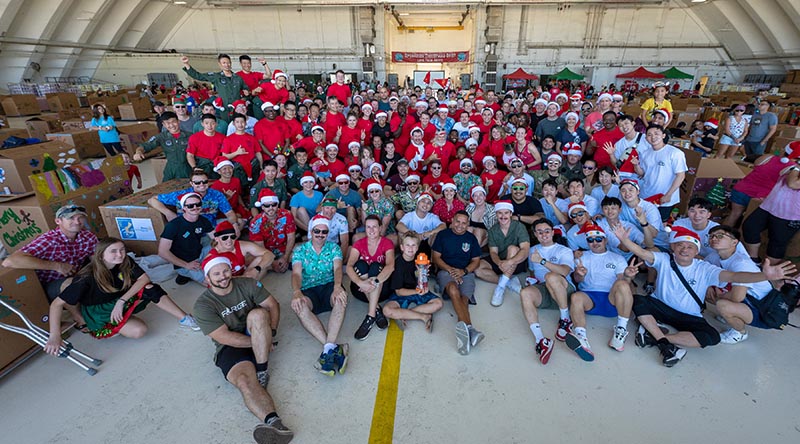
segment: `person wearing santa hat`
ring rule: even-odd
[[[183,66],[183,71],[190,77],[204,82],[208,82],[212,84],[217,93],[222,99],[224,105],[232,104],[236,100],[240,99],[242,91],[249,91],[249,88],[242,78],[234,74],[230,57],[226,54],[218,54],[218,61],[221,72],[200,73],[191,66],[189,62],[189,57],[183,55],[180,59]]]
[[[315,189],[316,183],[315,174],[311,171],[305,171],[299,180],[301,190],[292,195],[289,206],[298,228],[302,231],[308,232],[308,223],[312,217],[316,215],[317,210],[323,199],[323,194],[319,191]]]
[[[480,177],[474,173],[475,169],[475,165],[472,159],[465,157],[459,161],[460,171],[453,176],[453,181],[457,187],[458,197],[464,204],[469,203],[470,195],[470,190],[477,185],[484,186]]]
[[[242,184],[238,178],[234,176],[234,164],[230,161],[221,156],[216,159],[214,170],[220,175],[220,178],[211,184],[210,188],[218,191],[225,195],[233,211],[241,218],[245,219],[249,217],[250,213],[245,206],[243,199],[242,201],[243,189]]]
[[[458,141],[463,142],[469,138],[469,130],[473,127],[477,125],[470,120],[470,114],[466,110],[459,112],[458,118],[458,122],[455,122],[451,129],[457,131],[458,135]]]
[[[653,97],[647,99],[641,106],[641,112],[640,117],[646,126],[650,124],[655,111],[659,109],[666,109],[670,114],[673,113],[673,108],[671,102],[667,97],[668,90],[667,89],[668,84],[659,81],[654,84],[653,89]]]
[[[349,297],[342,284],[342,267],[343,255],[339,246],[334,243],[327,241],[329,229],[329,220],[321,215],[316,215],[309,223],[310,241],[302,244],[294,252],[292,264],[292,292],[291,306],[303,327],[324,347],[315,365],[321,373],[333,377],[336,373],[343,374],[346,370],[349,348],[348,344],[338,344],[338,336],[345,317],[345,312]],[[331,311],[326,329],[317,315]]]
[[[679,189],[685,178],[688,168],[686,162],[686,157],[683,151],[671,145],[665,144],[664,139],[665,132],[662,126],[650,125],[647,130],[646,139],[652,148],[644,153],[640,152],[640,163],[634,167],[636,172],[641,178],[640,187],[642,196],[646,199],[657,194],[663,195],[659,201],[658,206],[662,221],[668,220],[673,207],[680,201],[680,193]]]
[[[542,140],[547,136],[557,137],[559,133],[566,125],[566,123],[563,117],[558,116],[559,106],[556,102],[549,102],[546,107],[546,116],[544,119],[540,119],[537,124],[535,133],[537,140]]]
[[[270,158],[278,152],[282,151],[289,146],[288,129],[283,118],[277,120],[278,112],[278,106],[270,102],[265,102],[260,106],[264,114],[264,118],[260,119],[254,128],[254,135],[259,142],[261,149],[265,155],[265,158]]]
[[[586,314],[607,317],[617,317],[617,323],[614,328],[608,346],[622,353],[625,340],[628,335],[628,324],[633,303],[632,283],[638,272],[639,263],[635,261],[629,266],[624,257],[608,250],[606,234],[602,228],[590,222],[581,227],[580,234],[585,235],[590,249],[576,259],[573,278],[578,290],[570,296],[570,313],[573,323],[572,331],[566,337],[566,345],[586,361],[593,361],[594,357],[587,337],[586,324]]]
[[[206,259],[216,256],[223,256],[229,259],[231,263],[233,277],[247,277],[260,281],[270,269],[275,257],[274,254],[255,242],[239,240],[234,227],[227,221],[221,221],[214,230],[214,241]]]
[[[336,187],[331,189],[324,197],[337,201],[337,212],[346,217],[351,231],[355,230],[361,219],[361,209],[362,199],[361,195],[350,187],[351,182],[349,174],[345,173],[340,173],[335,177]]]
[[[657,346],[661,352],[663,365],[673,367],[686,355],[685,347],[707,347],[720,343],[720,334],[703,317],[702,312],[705,307],[705,297],[710,286],[723,286],[727,283],[754,283],[766,280],[781,280],[796,272],[796,267],[789,261],[773,265],[765,261],[761,272],[737,272],[727,271],[700,259],[696,258],[701,244],[699,237],[691,230],[681,227],[673,227],[670,240],[670,253],[648,251],[630,240],[625,229],[619,226],[614,230],[623,245],[646,264],[657,270],[656,291],[650,296],[635,295],[633,309],[640,324],[636,337],[636,345],[640,347]],[[658,322],[673,326],[678,332],[665,334],[659,327]]]
[[[431,118],[431,123],[436,127],[437,131],[443,131],[448,134],[455,124],[455,120],[449,116],[449,107],[445,104],[441,104],[437,109],[436,115]]]
[[[617,116],[622,114],[622,108],[624,104],[624,97],[620,94],[616,93],[612,95],[612,106],[611,111],[615,113]]]
[[[177,217],[179,214],[168,207],[175,207],[177,211],[182,211],[182,205],[180,203],[180,197],[189,192],[194,192],[201,196],[202,202],[201,215],[208,219],[212,224],[216,224],[218,211],[223,213],[229,222],[240,228],[244,225],[244,221],[239,218],[231,207],[224,194],[210,187],[207,174],[201,170],[195,170],[192,174],[189,180],[190,187],[189,188],[168,193],[160,194],[149,199],[148,204],[155,209],[162,213],[166,218],[169,221]]]
[[[180,215],[169,220],[161,234],[158,247],[158,255],[176,267],[177,278],[176,283],[183,286],[191,280],[203,284],[205,279],[199,262],[207,255],[211,248],[210,235],[215,227],[209,219],[201,216],[203,206],[202,197],[194,191],[185,192],[179,196],[179,205],[183,211]]]
[[[250,241],[263,244],[266,249],[274,254],[275,258],[272,264],[272,270],[279,273],[284,273],[289,267],[295,243],[296,224],[290,211],[279,207],[279,201],[277,195],[268,188],[263,188],[258,195],[254,207],[261,210],[260,214],[254,216],[249,225]]]
[[[429,162],[428,167],[429,173],[422,178],[422,186],[438,201],[442,196],[443,185],[449,182],[453,182],[453,179],[447,174],[443,172],[444,168],[442,162],[439,158],[435,158]]]
[[[530,230],[532,222],[544,216],[543,209],[539,201],[530,195],[528,181],[524,178],[515,178],[510,181],[509,193],[499,197],[500,200],[512,202],[513,208],[513,219],[517,220],[525,226],[526,230]]]
[[[426,254],[430,257],[431,251],[430,246],[435,240],[436,234],[446,228],[446,224],[442,222],[440,218],[431,212],[433,204],[433,197],[427,193],[422,193],[416,199],[416,205],[415,210],[407,213],[398,221],[396,228],[397,232],[401,235],[409,231],[417,233],[421,237],[420,251]]]
[[[586,205],[582,200],[568,204],[568,215],[573,224],[566,234],[567,244],[572,250],[577,251],[581,250],[584,251],[589,250],[589,245],[587,242],[584,227],[586,224],[592,222],[592,217]]]
[[[480,266],[476,271],[476,276],[481,279],[492,284],[497,284],[490,304],[496,307],[502,305],[506,288],[518,293],[522,290],[518,279],[515,275],[525,272],[527,268],[525,263],[530,247],[530,238],[523,224],[517,220],[512,220],[514,208],[513,203],[507,200],[498,200],[494,205],[497,223],[488,229],[488,235],[489,257],[481,260]]]
[[[449,226],[453,220],[454,215],[458,212],[465,210],[465,204],[460,200],[456,198],[456,186],[452,181],[448,181],[441,186],[442,196],[436,200],[431,210],[431,212],[440,218],[440,220]]]
[[[534,187],[533,196],[537,198],[543,197],[542,188],[542,184],[547,180],[554,180],[558,185],[558,190],[559,194],[563,195],[567,193],[566,188],[567,177],[561,174],[561,168],[563,161],[562,156],[555,152],[553,152],[548,155],[544,156],[545,162],[545,168],[542,170],[536,170],[529,173],[534,180]],[[552,137],[549,137],[542,143],[554,145]]]
[[[580,161],[583,155],[582,147],[578,144],[573,142],[568,142],[562,147],[562,151],[567,161],[560,167],[560,174],[564,176],[567,180],[576,178],[581,179],[585,177],[583,173],[582,163]]]
[[[253,135],[246,132],[246,123],[247,117],[243,114],[235,113],[231,123],[234,127],[235,131],[227,136],[223,141],[221,152],[222,156],[233,163],[234,167],[234,176],[239,179],[243,187],[246,187],[245,192],[249,193],[250,183],[254,180],[253,172],[259,170],[263,160],[263,154],[257,140]]]
[[[703,128],[702,135],[698,138],[691,138],[691,146],[694,151],[700,153],[703,157],[707,157],[712,152],[717,140],[719,139],[718,132],[718,128],[719,124],[717,119],[711,118],[703,123]]]
[[[592,155],[597,165],[598,170],[606,166],[616,168],[616,165],[612,165],[609,154],[609,150],[613,151],[615,144],[625,136],[618,127],[617,123],[618,115],[612,111],[608,111],[602,115],[602,129],[594,133],[591,139],[586,146],[586,153]]]
[[[358,126],[358,118],[356,114],[351,114],[347,117],[345,126],[337,128],[337,132],[334,139],[334,143],[337,143],[339,150],[338,156],[344,159],[350,151],[353,144],[358,144],[358,148],[366,142],[366,131]]]
[[[548,220],[543,218],[534,222],[532,231],[539,243],[531,248],[526,266],[531,270],[534,279],[533,284],[523,288],[520,294],[523,313],[535,338],[536,345],[535,349],[541,364],[547,364],[554,346],[553,340],[544,335],[539,321],[538,310],[545,309],[560,309],[558,326],[555,336],[559,341],[564,341],[573,328],[568,305],[568,298],[576,290],[571,275],[575,268],[573,250],[554,242],[554,224]]]
[[[280,208],[285,209],[288,205],[288,193],[286,189],[285,180],[277,178],[278,170],[278,166],[275,160],[268,160],[263,163],[262,173],[262,178],[253,184],[250,190],[250,196],[249,201],[252,216],[257,216],[261,213],[256,206],[260,193],[264,189],[270,189],[276,195],[279,200],[279,204]]]
[[[293,437],[293,432],[285,426],[276,411],[275,403],[267,390],[269,375],[268,362],[280,316],[278,303],[260,282],[251,279],[233,279],[230,259],[220,256],[214,256],[203,262],[203,272],[209,288],[197,298],[194,308],[201,331],[212,339],[216,348],[214,360],[226,379],[239,390],[248,409],[261,421],[252,433],[258,443],[288,443]]]
[[[254,109],[260,109],[263,104],[269,102],[280,107],[284,105],[289,99],[289,92],[287,87],[288,77],[283,71],[276,69],[272,72],[270,79],[263,82],[256,88],[252,90]],[[259,117],[257,111],[255,117]]]
[[[340,128],[347,125],[346,116],[341,112],[342,106],[339,101],[335,96],[328,96],[326,103],[325,112],[323,117],[322,124],[325,131],[326,139],[327,143],[335,143],[335,139]]]
[[[593,111],[584,119],[583,123],[584,129],[587,134],[591,135],[596,131],[603,129],[602,120],[603,114],[606,112],[611,111],[613,100],[612,94],[604,93],[599,96]]]
[[[396,213],[395,219],[400,220],[406,213],[413,212],[416,207],[417,198],[420,196],[422,189],[420,176],[415,173],[407,175],[405,179],[405,189],[397,192],[391,195],[391,199],[398,209]],[[398,169],[399,171],[403,167],[403,163],[401,162]],[[390,177],[389,186],[392,183]]]

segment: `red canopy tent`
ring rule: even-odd
[[[526,72],[521,68],[519,68],[510,74],[506,74],[502,76],[505,79],[511,79],[532,80],[537,80],[538,76],[534,74],[530,74]]]
[[[648,70],[641,66],[633,71],[626,73],[619,74],[616,76],[617,78],[638,79],[660,79],[666,77],[662,74],[656,73]]]

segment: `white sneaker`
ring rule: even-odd
[[[518,294],[521,292],[522,288],[518,278],[512,276],[509,281],[507,285],[507,288],[513,292],[518,293]]]
[[[627,336],[628,332],[626,328],[619,326],[615,326],[612,337],[609,342],[608,346],[621,353],[624,349],[624,343]]]
[[[503,303],[504,299],[505,287],[501,287],[497,286],[499,287],[495,287],[494,293],[492,298],[491,301],[491,305],[495,307],[500,307]]]
[[[748,334],[745,330],[744,334],[740,332],[732,328],[720,334],[721,342],[728,344],[735,344],[743,341],[748,338]]]
[[[185,328],[189,328],[194,331],[199,331],[201,330],[196,321],[191,315],[186,315],[185,317],[178,321],[180,326]]]

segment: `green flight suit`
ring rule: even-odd
[[[192,170],[186,158],[186,151],[188,147],[188,140],[191,134],[181,130],[179,139],[176,139],[167,131],[163,131],[140,145],[147,153],[158,147],[161,147],[167,159],[164,171],[163,182],[177,178],[190,179]]]

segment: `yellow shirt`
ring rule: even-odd
[[[664,99],[660,105],[661,106],[656,105],[654,98],[649,98],[642,104],[641,109],[645,111],[648,122],[653,118],[653,112],[657,109],[666,109],[672,116],[673,111],[671,103],[668,99]]]

